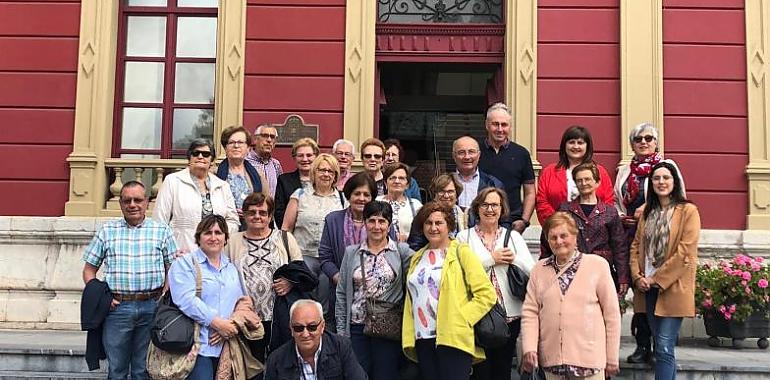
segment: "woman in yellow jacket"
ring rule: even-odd
[[[492,307],[496,301],[495,291],[478,258],[468,245],[449,238],[449,231],[454,230],[456,222],[452,210],[434,202],[430,202],[421,208],[414,221],[420,224],[429,243],[417,252],[412,258],[408,268],[402,336],[402,343],[405,354],[409,359],[418,362],[423,380],[440,380],[469,379],[472,364],[485,359],[484,350],[475,344],[474,326]]]

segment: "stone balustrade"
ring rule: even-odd
[[[150,210],[154,207],[154,199],[157,195],[166,174],[183,169],[187,164],[187,160],[183,159],[136,159],[112,158],[105,160],[105,166],[108,172],[107,175],[112,181],[108,186],[105,206],[100,215],[105,216],[120,216],[119,197],[121,188],[125,182],[132,180],[140,182],[146,186],[147,196],[151,199]]]

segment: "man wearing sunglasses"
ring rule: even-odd
[[[277,184],[277,178],[284,172],[281,164],[277,159],[272,156],[272,153],[277,141],[277,129],[267,124],[260,124],[255,131],[253,141],[253,147],[246,156],[246,160],[260,172],[267,180],[270,196],[274,198]]]
[[[295,302],[290,309],[290,322],[293,340],[276,349],[268,358],[265,371],[264,380],[318,380],[329,379],[364,380],[368,377],[356,359],[350,342],[347,338],[328,332],[324,332],[325,323],[321,304],[315,301],[307,299],[302,299]]]

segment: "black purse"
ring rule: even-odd
[[[401,340],[402,336],[403,303],[395,303],[383,301],[379,301],[368,297],[366,274],[363,255],[359,255],[361,272],[362,272],[364,297],[366,298],[366,314],[364,322],[364,335],[368,336],[388,339],[393,340]]]
[[[485,349],[494,349],[505,345],[511,338],[510,331],[507,324],[504,308],[497,302],[474,326],[475,343]],[[458,255],[458,260],[460,264],[469,299],[473,297],[465,277],[465,272],[463,264]]]
[[[529,275],[515,264],[510,264],[507,271],[507,278],[512,295],[523,301],[525,300],[527,287],[529,279]],[[510,239],[511,229],[507,229],[504,240],[503,246],[507,247]],[[524,253],[529,255],[529,252]]]
[[[152,343],[159,349],[167,352],[180,354],[189,352],[193,345],[195,338],[195,322],[181,311],[172,299],[170,290],[167,290],[159,299],[155,315],[152,324],[150,332]],[[196,297],[200,298],[202,286],[202,273],[199,265],[194,259],[193,261],[196,271]]]

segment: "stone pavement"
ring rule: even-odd
[[[49,330],[0,330],[0,379],[85,379],[104,378],[105,362],[100,371],[88,373],[84,358],[86,333],[79,331]],[[677,353],[679,368],[678,379],[770,379],[770,350],[761,350],[756,347],[756,339],[749,339],[744,342],[743,349],[732,349],[730,340],[722,338],[723,346],[717,348],[709,347],[704,339],[690,338],[681,340]],[[621,373],[616,379],[653,379],[652,374],[648,366],[629,364],[621,361]],[[623,338],[620,355],[622,360],[633,351],[634,345],[631,339]]]

